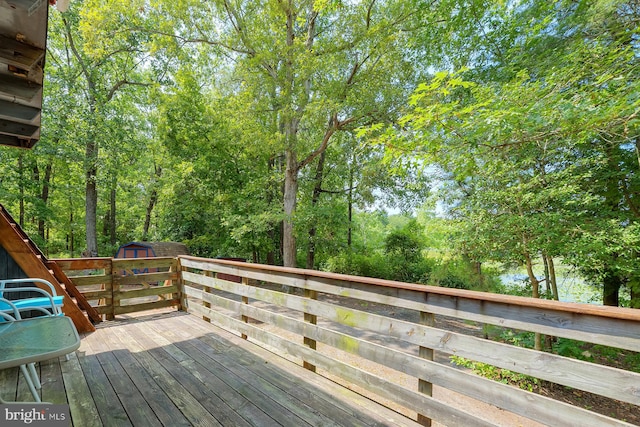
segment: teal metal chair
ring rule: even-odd
[[[43,279],[33,278],[26,278],[24,279],[16,279],[0,280],[0,297],[11,301],[11,303],[17,307],[19,311],[32,310],[47,315],[62,315],[62,308],[64,301],[64,297],[57,295],[55,289],[51,283]],[[0,302],[0,312],[8,313],[13,310],[5,303]],[[34,283],[39,283],[49,287],[50,293],[44,290],[35,286]],[[43,296],[20,297],[19,293],[27,292],[31,294],[39,294]],[[7,285],[19,285],[16,287],[7,287]]]
[[[21,319],[20,311],[13,302],[0,297],[0,303],[10,308],[11,312],[0,312],[0,317],[5,321],[0,324],[0,369],[19,366],[22,373],[36,402],[42,402],[36,390],[36,384],[40,387],[38,377],[34,367],[35,362],[43,361],[75,351],[80,345],[80,339],[71,319],[65,316],[49,315],[25,319]],[[9,403],[5,401],[0,397],[0,404]]]
[[[36,402],[42,402],[36,389],[41,389],[41,384],[35,368],[35,363],[30,363],[28,364],[23,364],[19,367]],[[21,320],[20,309],[9,300],[0,297],[0,322],[12,322],[17,320]],[[0,399],[0,403],[6,403]],[[0,343],[0,348],[3,346]]]
[[[22,312],[31,312],[31,317],[48,316],[63,316],[62,309],[65,297],[57,295],[55,289],[51,283],[45,280],[36,278],[26,278],[24,279],[16,279],[0,280],[0,324],[9,321],[22,320]],[[26,365],[20,365],[20,369],[23,374],[31,392],[36,402],[40,402],[39,396],[36,390],[41,388],[41,384],[35,367],[35,363],[30,363]],[[34,286],[36,282],[48,287],[50,292]],[[19,296],[22,293],[27,293],[35,296],[23,297]],[[7,285],[13,285],[13,287],[7,287]]]

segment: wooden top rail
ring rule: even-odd
[[[324,272],[263,265],[224,260],[216,260],[186,256],[179,256],[182,266],[196,269],[207,270],[332,294],[364,300],[506,327],[585,341],[640,352],[640,310],[561,302],[429,286]]]
[[[248,263],[221,259],[211,259],[188,256],[179,256],[180,259],[195,261],[203,261],[209,263],[236,267],[241,271],[249,270],[258,271],[268,271],[293,275],[302,278],[321,278],[339,282],[358,283],[404,290],[409,290],[438,295],[506,304],[519,305],[519,306],[573,313],[586,314],[610,318],[640,321],[640,310],[628,308],[602,306],[538,299],[524,297],[442,287],[393,281],[384,279],[357,276],[314,270]],[[243,276],[239,271],[237,275]]]
[[[57,259],[51,260],[55,262],[64,270],[86,270],[111,268],[111,264],[112,258],[108,257],[101,258],[79,258]]]

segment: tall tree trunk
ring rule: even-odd
[[[348,224],[347,245],[350,251],[352,244],[353,222],[353,197],[354,175],[354,162],[353,160],[349,168],[349,174],[348,193],[347,197],[348,205]],[[356,157],[353,156],[352,160]]]
[[[540,298],[539,289],[539,282],[534,273],[532,260],[530,254],[527,252],[525,252],[524,257],[528,276],[532,285],[532,298]],[[534,344],[535,350],[542,350],[542,337],[540,333],[535,333]]]
[[[284,188],[284,213],[285,217],[283,225],[283,261],[285,267],[296,267],[296,242],[294,232],[294,214],[296,209],[298,185],[298,166],[296,157],[296,153],[289,148],[286,153],[286,164]]]
[[[606,306],[619,306],[619,290],[622,284],[620,277],[610,270],[607,270],[603,278],[603,304]]]
[[[153,186],[147,207],[147,211],[144,218],[144,228],[142,232],[142,240],[145,241],[149,238],[149,229],[151,226],[151,215],[155,206],[158,201],[158,187],[160,179],[162,176],[162,168],[157,165],[153,165],[154,173]]]
[[[69,221],[68,246],[70,257],[73,258],[75,249],[74,244],[74,229],[73,225],[74,221],[73,210],[72,196],[69,194]]]
[[[151,194],[149,201],[147,205],[145,216],[145,220],[143,228],[142,241],[147,241],[148,237],[151,220],[152,214],[153,209],[157,201],[158,196],[156,190],[154,189]]]
[[[274,248],[270,248],[266,255],[266,263],[269,265],[275,265],[275,253],[276,253]],[[267,234],[272,245],[276,245],[276,231],[275,226],[268,230]]]
[[[297,121],[295,117],[293,98],[295,82],[293,59],[293,52],[290,52],[284,60],[284,72],[285,78],[282,90],[285,108],[283,112],[282,120],[285,142],[285,175],[283,195],[283,202],[284,216],[282,242],[283,258],[284,267],[296,267],[296,255],[297,251],[294,226],[294,214],[296,210],[297,200],[299,166],[297,159]],[[294,27],[296,18],[290,1],[283,9],[286,16],[286,45],[290,47],[294,46],[295,32]]]
[[[324,165],[326,157],[326,151],[323,151],[319,157],[316,170],[315,183],[312,196],[312,212],[315,212],[322,192],[323,174]],[[313,223],[308,232],[309,238],[309,243],[306,268],[309,269],[313,269],[315,265],[315,252],[316,244],[315,239],[317,231],[317,226],[316,228],[317,219],[312,219]]]
[[[547,257],[545,253],[542,253],[542,259],[544,268],[544,272],[545,294],[545,298],[549,299],[550,295],[551,295],[550,282],[550,273],[549,268],[548,261]]]
[[[90,257],[94,257],[98,256],[97,232],[97,169],[98,145],[94,138],[90,138],[86,144],[85,159],[86,163],[85,174],[86,181],[85,192],[85,201],[86,205],[85,210],[86,246],[86,250],[85,254]]]
[[[32,169],[32,183],[35,183],[38,187],[40,183],[40,171],[36,160],[33,164]],[[40,209],[37,209],[36,215],[39,221],[41,215],[40,214]],[[44,233],[40,234],[40,233],[37,234],[41,237],[44,238]]]
[[[547,255],[547,263],[549,270],[549,284],[551,288],[551,294],[553,300],[559,301],[559,296],[557,284],[557,280],[554,261],[552,256]]]
[[[532,298],[539,298],[540,296],[539,290],[540,286],[540,282],[535,275],[533,269],[533,265],[531,257],[529,253],[525,252],[524,256],[525,260],[525,264],[530,282],[532,286]]]
[[[156,165],[154,168],[154,172],[155,176],[152,190],[150,196],[146,211],[142,238],[143,242],[148,240],[148,236],[151,220],[153,210],[157,202],[158,198],[157,186],[162,174],[162,168]]]
[[[52,165],[53,161],[50,157],[45,167],[45,173],[43,178],[40,198],[45,208],[47,205],[49,196],[50,184],[52,173]],[[38,232],[42,239],[45,240],[45,219],[41,213],[38,220]]]
[[[117,192],[117,175],[115,172],[112,177],[111,187],[110,192],[110,213],[109,230],[110,244],[115,246],[117,239],[116,240],[117,212],[116,200]]]
[[[98,153],[99,149],[96,131],[88,135],[85,148],[85,210],[86,250],[82,253],[86,256],[98,256],[97,233],[97,169]],[[66,35],[71,51],[78,62],[86,80],[87,88],[87,99],[89,107],[89,117],[93,118],[97,116],[97,102],[98,102],[96,82],[89,66],[77,48],[74,41],[74,32],[68,20],[64,16],[62,19],[66,31]],[[124,83],[119,82],[108,92],[107,103]]]
[[[636,282],[630,284],[630,308],[633,308],[640,309],[640,283],[636,281]]]
[[[108,237],[109,235],[110,226],[111,222],[111,214],[110,210],[108,211],[107,211],[104,217],[102,234],[104,237]]]

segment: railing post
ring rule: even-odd
[[[117,277],[116,263],[112,258],[111,263],[111,282],[110,286],[111,296],[111,301],[110,312],[107,316],[107,320],[115,320],[116,305],[120,305],[120,300],[116,299],[116,295],[120,290],[120,286]]]
[[[304,313],[304,321],[314,325],[318,324],[317,323],[317,316],[309,313]],[[317,291],[305,289],[304,294],[305,298],[313,300],[317,300]],[[316,341],[308,337],[304,337],[304,345],[316,351]],[[316,372],[316,366],[306,361],[303,361],[303,367],[313,372]]]
[[[249,285],[249,279],[246,277],[242,277],[242,283],[245,287]],[[248,297],[244,296],[241,297],[243,305],[244,304],[248,304],[250,302],[249,301]],[[247,315],[241,315],[241,320],[246,323],[248,323],[249,319]],[[248,338],[246,334],[242,333],[244,334],[241,334],[242,338],[246,340]]]
[[[216,277],[216,274],[208,270],[206,270],[205,272],[204,270],[204,275],[208,277]],[[203,301],[202,303],[205,308],[211,308],[211,304],[207,301]],[[206,293],[211,293],[211,291],[209,287],[205,286],[204,287],[203,291]],[[202,318],[207,322],[211,322],[211,319],[203,315]]]
[[[175,269],[177,276],[175,283],[177,288],[177,293],[171,296],[179,301],[178,311],[186,311],[186,305],[184,299],[184,286],[183,282],[182,275],[183,268],[179,257],[175,257],[174,262]]]
[[[418,387],[418,391],[429,396],[432,396],[433,390],[433,384],[419,378]],[[420,312],[420,324],[433,327],[435,324],[435,318],[433,313]],[[419,356],[425,359],[433,361],[434,359],[434,349],[419,346]],[[431,419],[422,414],[418,414],[417,420],[419,424],[429,427],[431,426]]]

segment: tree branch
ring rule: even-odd
[[[305,159],[298,163],[297,169],[300,170],[310,163],[319,155],[324,151],[325,151],[332,136],[336,131],[341,130],[344,126],[349,124],[357,120],[357,118],[353,117],[340,121],[337,118],[337,113],[334,113],[329,121],[329,125],[326,130],[321,143],[319,147],[307,156]]]
[[[125,85],[144,86],[151,86],[151,83],[134,82],[126,80],[120,80],[111,88],[107,96],[106,101],[110,101],[118,90]]]

